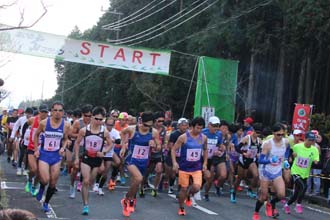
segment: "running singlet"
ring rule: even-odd
[[[94,135],[91,131],[90,125],[89,124],[86,128],[86,133],[84,139],[84,144],[85,154],[89,157],[93,157],[94,159],[97,155],[97,152],[102,152],[102,151],[104,144],[104,130],[105,130],[104,126],[101,126],[99,133],[95,134]]]
[[[255,161],[260,148],[260,144],[259,139],[258,137],[257,140],[254,144],[250,135],[248,135],[249,139],[247,145],[243,146],[241,149],[242,151],[247,153],[247,156],[240,155],[240,157],[239,159],[241,163],[244,163],[243,160],[245,158]]]
[[[50,118],[48,118],[46,122],[46,125],[44,134],[41,139],[41,149],[44,151],[50,152],[54,152],[59,151],[60,148],[62,144],[61,143],[63,138],[64,130],[64,120],[63,118],[60,125],[58,128],[54,128],[52,127],[50,122]]]
[[[205,136],[206,134],[207,139],[208,157],[208,159],[211,159],[213,157],[214,153],[220,145],[222,141],[222,138],[221,133],[217,132],[213,133],[214,134],[210,133],[210,132],[208,128],[206,128],[202,130],[202,132]],[[221,157],[222,155],[218,156]]]
[[[319,152],[317,148],[313,145],[309,148],[305,147],[304,143],[300,143],[293,146],[293,152],[297,154],[297,155],[294,160],[291,170],[291,175],[295,174],[300,176],[304,179],[309,177],[310,171],[313,161],[319,161]]]
[[[282,139],[282,141],[281,146],[276,146],[273,139],[269,139],[271,140],[268,140],[264,143],[270,143],[271,145],[271,150],[267,156],[268,159],[270,159],[274,156],[276,156],[278,157],[278,161],[277,163],[263,164],[262,163],[261,168],[263,171],[263,175],[265,175],[270,178],[273,176],[282,176],[280,175],[276,175],[282,173],[282,163],[284,162],[286,149],[285,140],[286,139]]]
[[[187,138],[186,143],[182,145],[181,149],[181,153],[179,163],[179,170],[188,172],[192,172],[202,170],[202,151],[204,143],[203,142],[203,136],[201,133],[195,140],[190,134],[188,130],[186,133]]]
[[[34,151],[34,137],[35,133],[38,128],[39,124],[39,117],[37,116],[33,118],[35,119],[34,120],[32,125],[31,128],[29,140],[28,147],[27,149],[30,150]]]
[[[128,153],[128,155],[126,159],[126,163],[130,165],[136,165],[142,173],[147,165],[149,158],[149,152],[150,150],[149,141],[152,140],[152,129],[151,127],[148,133],[144,135],[139,132],[138,127],[139,126],[136,126],[136,130],[132,139],[129,140]]]

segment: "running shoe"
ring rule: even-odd
[[[88,205],[85,205],[83,208],[82,215],[88,215],[89,213],[89,209]]]
[[[186,214],[185,209],[183,208],[179,208],[178,213],[178,215],[183,216],[187,215]]]
[[[281,198],[281,202],[280,200],[281,204],[284,204],[282,205],[286,204],[286,199],[284,197],[282,200]]]
[[[116,182],[111,179],[110,180],[108,185],[108,189],[111,191],[115,189],[116,183]]]
[[[290,208],[286,203],[284,206],[284,211],[286,214],[290,214],[291,213]]]
[[[188,207],[192,206],[192,201],[190,197],[189,195],[185,201],[186,206]]]
[[[230,191],[230,202],[232,203],[236,203],[236,193],[232,188]]]
[[[136,200],[134,199],[132,200],[130,200],[128,205],[127,210],[132,213],[132,212],[136,212],[135,211]]]
[[[41,201],[41,200],[43,196],[44,189],[40,188],[36,196],[37,201]]]
[[[31,194],[34,198],[38,193],[38,190],[34,187],[32,187],[31,190]]]
[[[98,182],[97,184],[96,182],[93,187],[93,191],[96,192],[98,192],[99,186]]]
[[[17,176],[21,176],[22,174],[22,168],[17,168],[16,176],[17,174]]]
[[[206,194],[204,196],[205,201],[209,202],[210,201],[209,196],[210,195]]]
[[[252,191],[253,190],[248,190],[247,195],[251,198],[256,199],[257,198],[257,194]]]
[[[25,186],[25,192],[30,193],[30,192],[32,188],[32,182],[27,182]]]
[[[255,220],[260,220],[260,217],[258,212],[254,212],[252,219]]]
[[[77,185],[77,191],[80,192],[81,192],[82,188],[82,182],[79,181]]]
[[[125,177],[121,177],[120,181],[121,185],[125,185],[126,184],[126,180]]]
[[[237,189],[237,191],[243,191],[243,188],[240,186],[238,186]]]
[[[272,212],[272,206],[270,202],[268,201],[266,201],[265,210],[265,214],[267,217],[271,217],[273,213]]]
[[[74,187],[70,186],[69,197],[69,198],[74,199],[75,197],[75,191]]]
[[[104,196],[104,192],[103,192],[102,188],[98,188],[98,195],[103,196]]]
[[[272,215],[269,217],[275,218],[279,217],[279,213],[277,209],[275,208],[276,209],[272,209]]]
[[[128,206],[125,198],[124,197],[121,201],[122,208],[123,208],[122,212],[125,217],[129,217],[130,215],[130,211],[126,208],[128,208]]]
[[[168,194],[173,194],[174,192],[174,191],[173,187],[170,186],[168,190]]]
[[[144,189],[142,187],[139,192],[139,196],[142,198],[146,197],[145,196]]]
[[[43,206],[43,211],[46,212],[50,212],[51,211],[49,207],[48,203],[45,203],[44,201]]]
[[[67,169],[65,168],[61,171],[60,176],[67,176],[68,174]]]
[[[154,189],[151,190],[151,195],[154,197],[158,196],[157,195],[157,191]]]
[[[295,209],[296,213],[301,214],[303,213],[302,205],[300,204],[296,204],[296,205]]]
[[[22,173],[22,175],[27,176],[28,176],[28,171],[24,169]]]

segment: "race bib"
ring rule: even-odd
[[[9,128],[12,130],[14,126],[15,123],[10,122],[9,124]]]
[[[301,168],[307,168],[309,164],[309,158],[298,157],[297,160],[296,165]]]
[[[149,153],[149,146],[143,146],[135,145],[134,148],[132,156],[132,158],[141,159],[148,159]]]
[[[60,149],[60,143],[61,141],[57,138],[45,138],[44,150],[49,151],[56,151]]]
[[[191,162],[198,161],[200,160],[201,156],[201,149],[187,149],[187,151],[186,160]]]
[[[101,150],[102,146],[103,140],[86,140],[86,150],[88,151],[92,151],[97,152]]]
[[[208,158],[212,158],[214,154],[215,148],[216,150],[216,145],[208,144]]]

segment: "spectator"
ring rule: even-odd
[[[307,181],[307,193],[310,194],[316,195],[320,195],[321,180],[320,177],[322,166],[322,162],[320,159],[320,161],[317,165],[313,165],[311,171],[311,173],[312,177],[309,177]],[[318,149],[320,158],[321,158],[321,148],[319,144],[322,142],[322,137],[317,130],[311,130],[312,133],[316,136],[316,140],[315,140],[313,145]],[[313,189],[313,194],[312,191],[312,187]]]

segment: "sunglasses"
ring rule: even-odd
[[[303,135],[299,134],[295,134],[294,136],[302,137],[301,136]]]
[[[110,126],[108,127],[113,126],[114,126],[114,124],[106,124],[106,126]]]
[[[93,118],[98,121],[103,121],[103,118],[99,118],[95,117]]]
[[[152,124],[150,125],[143,123],[143,127],[144,126],[149,128],[153,126]]]
[[[120,117],[117,115],[111,115],[111,117],[116,118]]]
[[[220,127],[220,124],[216,123],[218,124],[211,124],[212,127]]]
[[[63,112],[65,110],[61,109],[52,109],[52,111],[57,112]]]
[[[157,120],[157,122],[162,123],[165,121],[163,120]]]
[[[93,116],[91,115],[90,115],[84,114],[84,117],[88,117],[89,118]]]
[[[284,133],[279,133],[275,134],[276,136],[280,137],[284,136]]]

